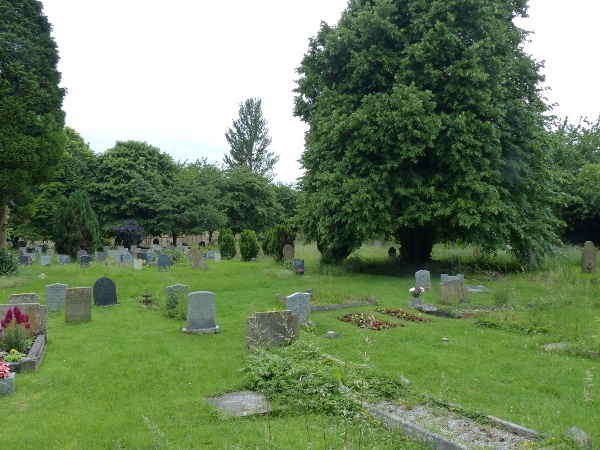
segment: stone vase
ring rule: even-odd
[[[7,378],[0,378],[0,396],[4,396],[9,395],[13,393],[15,389],[14,382],[15,373],[11,372],[9,377]]]

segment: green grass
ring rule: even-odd
[[[338,268],[320,267],[315,246],[296,246],[296,257],[305,259],[306,276],[297,276],[290,268],[261,257],[258,262],[208,261],[209,271],[194,271],[186,264],[177,264],[167,273],[144,267],[144,271],[100,265],[81,270],[77,265],[21,268],[15,277],[0,278],[0,302],[5,302],[12,293],[36,292],[44,304],[46,284],[61,282],[73,287],[92,286],[95,280],[106,275],[116,282],[119,306],[93,309],[90,323],[65,324],[64,311],[49,313],[47,354],[37,372],[17,374],[15,395],[0,399],[3,421],[2,448],[267,448],[420,448],[378,428],[376,423],[367,424],[311,411],[276,412],[266,417],[239,419],[221,417],[203,398],[248,387],[242,368],[251,352],[245,345],[245,319],[255,312],[284,307],[274,296],[315,289],[315,303],[328,304],[377,296],[378,306],[408,310],[409,288],[414,285],[413,269],[387,259],[388,242],[377,249],[365,244],[349,262]],[[600,443],[600,371],[600,361],[587,357],[582,350],[600,348],[600,325],[595,319],[600,316],[600,286],[593,275],[581,274],[576,249],[543,262],[543,270],[525,273],[508,255],[476,256],[472,250],[436,247],[436,260],[430,264],[434,289],[422,296],[427,303],[437,303],[439,274],[457,272],[459,257],[469,285],[483,285],[488,291],[469,295],[470,305],[493,307],[490,313],[466,320],[436,318],[430,323],[406,323],[406,327],[371,333],[336,319],[340,311],[311,313],[314,326],[304,329],[300,339],[354,367],[367,363],[377,374],[408,377],[413,393],[428,395],[543,432],[546,436],[558,436],[571,426],[580,427]],[[164,317],[166,286],[180,283],[189,285],[190,291],[205,290],[216,292],[217,323],[223,332],[215,335],[190,335],[181,333],[184,321]],[[540,349],[541,344],[560,341],[571,343],[571,350],[549,354]],[[159,306],[148,310],[138,302],[147,288]],[[340,334],[339,340],[321,339],[329,329]],[[342,311],[374,313],[374,305]],[[501,269],[501,279],[493,282],[487,271]]]

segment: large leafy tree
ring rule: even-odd
[[[230,147],[230,154],[224,156],[224,162],[227,169],[246,169],[252,172],[272,179],[274,175],[273,171],[274,165],[279,161],[279,156],[270,151],[271,139],[267,125],[262,112],[261,99],[248,99],[239,105],[239,118],[233,121],[232,126],[227,130],[225,135]]]
[[[495,248],[509,244],[520,258],[527,260],[531,251],[543,251],[546,242],[553,240],[556,223],[552,208],[554,184],[548,165],[544,112],[547,108],[540,96],[540,65],[524,54],[519,45],[527,34],[514,25],[513,18],[526,15],[526,0],[351,0],[336,27],[323,24],[300,65],[294,113],[309,125],[302,162],[306,172],[302,179],[304,229],[316,241],[325,261],[340,261],[360,245],[363,239],[376,234],[393,235],[400,241],[402,258],[408,262],[427,262],[434,242],[459,239]]]
[[[43,12],[42,2],[34,0],[13,0],[0,2],[0,212],[0,248],[4,248],[6,241],[6,227],[8,210],[18,204],[19,200],[30,201],[32,197],[25,195],[31,187],[52,178],[54,167],[60,159],[64,146],[64,113],[61,108],[65,90],[59,87],[61,76],[57,70],[58,56],[57,47],[51,35],[51,26]]]

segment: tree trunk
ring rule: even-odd
[[[431,229],[424,227],[418,227],[416,228],[401,228],[396,233],[396,237],[401,245],[400,254],[402,261],[409,264],[422,264],[430,261],[432,249],[435,242],[435,236]]]
[[[7,194],[0,197],[0,249],[6,249],[6,232],[8,217],[8,204],[7,206],[8,198]]]
[[[172,235],[172,245],[175,246],[177,245],[177,235],[178,237],[177,233],[173,232]]]

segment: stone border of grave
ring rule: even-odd
[[[377,304],[377,297],[370,297],[369,300],[363,301],[354,302],[338,304],[327,305],[323,305],[319,306],[311,305],[311,311],[331,311],[348,308],[363,306],[373,305]],[[281,295],[276,298],[285,305],[286,300],[285,298],[281,298]]]
[[[36,371],[42,360],[45,354],[47,342],[47,338],[46,334],[39,334],[36,338],[26,357],[19,362],[12,362],[6,363],[9,365],[11,372],[15,372],[18,373],[22,371]]]

